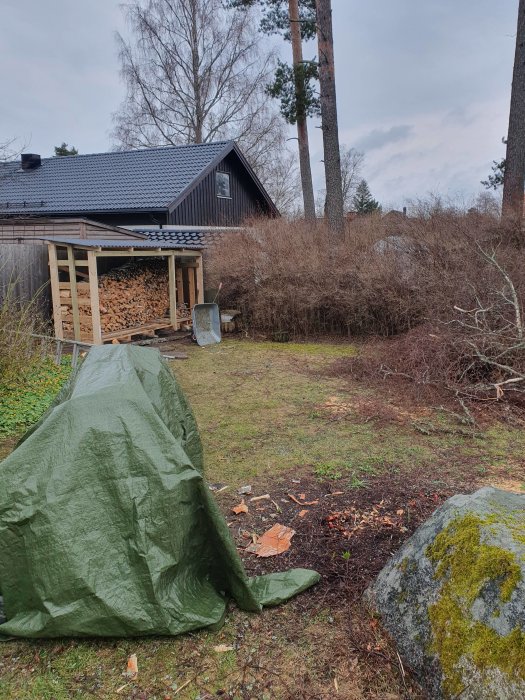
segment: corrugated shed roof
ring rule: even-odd
[[[39,214],[53,213],[164,210],[218,159],[224,157],[235,145],[230,141],[212,143],[72,156],[43,158],[41,166],[24,172],[19,162],[0,163],[0,212],[16,214],[33,212]]]
[[[128,248],[149,250],[164,249],[184,249],[201,250],[203,246],[198,244],[190,244],[174,242],[163,242],[141,239],[131,239],[127,240],[123,239],[114,240],[106,239],[79,239],[40,237],[40,240],[49,241],[53,243],[72,245],[78,247],[91,248],[120,249],[124,250]]]

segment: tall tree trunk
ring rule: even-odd
[[[300,69],[303,65],[302,42],[299,14],[298,0],[289,0],[289,12],[291,39],[295,80],[295,91],[300,171],[303,197],[305,219],[312,220],[316,219],[314,194],[310,159],[307,120],[305,107],[304,82],[301,76]]]
[[[507,140],[506,159],[503,187],[502,218],[510,223],[521,223],[523,218],[525,166],[525,0],[520,0],[519,3],[515,53]]]
[[[333,40],[331,0],[316,0],[317,28],[319,59],[319,73],[321,100],[321,111],[323,138],[326,187],[326,208],[330,229],[340,232],[344,229],[344,211],[337,113]]]

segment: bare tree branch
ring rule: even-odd
[[[114,116],[114,137],[120,147],[133,148],[208,142],[221,139],[235,139],[265,184],[268,180],[263,176],[284,149],[285,124],[264,91],[274,67],[274,53],[262,50],[254,10],[240,11],[226,8],[222,0],[149,0],[145,3],[135,2],[125,7],[133,39],[129,42],[117,33],[122,76],[127,86],[127,96],[121,108]]]

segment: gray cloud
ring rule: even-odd
[[[404,197],[415,197],[429,190],[479,192],[479,181],[487,177],[492,160],[504,156],[501,138],[507,131],[508,113],[518,2],[512,1],[476,0],[476,12],[472,12],[473,2],[404,0],[376,0],[372,3],[333,0],[337,92],[341,141],[367,151],[363,173],[377,199],[401,203]],[[118,108],[124,94],[114,40],[114,30],[126,31],[119,0],[91,0],[87,3],[64,0],[0,0],[0,93],[4,98],[0,108],[0,140],[17,137],[33,151],[50,156],[54,145],[66,140],[84,153],[110,149],[111,114]],[[310,133],[313,171],[317,188],[324,189],[322,134],[317,120],[312,120]],[[285,60],[291,60],[291,46],[272,38]],[[305,48],[305,57],[316,55],[315,42]]]
[[[365,152],[382,148],[388,144],[401,141],[407,139],[413,132],[413,126],[409,125],[394,126],[387,130],[375,129],[370,132],[362,138],[358,140],[355,147]]]

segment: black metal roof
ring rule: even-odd
[[[20,162],[0,163],[0,212],[12,214],[57,214],[87,212],[93,213],[147,211],[165,211],[174,204],[233,149],[245,164],[246,161],[232,140],[213,143],[186,145],[61,157],[43,158],[40,166],[30,170],[22,170]]]

